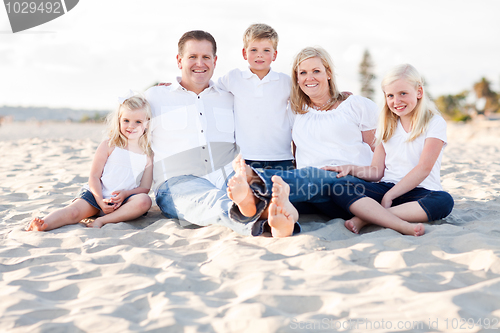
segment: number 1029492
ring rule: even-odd
[[[63,14],[63,9],[60,1],[46,1],[38,3],[34,2],[6,2],[5,4],[8,14],[14,13],[17,14],[27,14],[42,13]]]

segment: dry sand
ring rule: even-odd
[[[0,126],[0,326],[0,332],[312,332],[319,331],[394,332],[478,332],[487,327],[500,327],[500,226],[498,222],[500,209],[500,123],[449,124],[449,142],[442,164],[442,184],[456,199],[455,209],[447,219],[426,225],[426,234],[418,238],[401,235],[391,230],[370,227],[358,236],[345,229],[341,219],[327,221],[318,216],[302,216],[303,234],[285,239],[243,237],[223,227],[182,228],[177,221],[163,218],[155,205],[146,217],[133,222],[113,224],[96,230],[78,224],[47,232],[24,232],[24,228],[33,216],[40,216],[68,204],[87,178],[93,154],[102,136],[103,125],[13,123]]]

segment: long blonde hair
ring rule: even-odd
[[[388,85],[400,79],[403,79],[417,90],[422,87],[422,97],[418,100],[411,117],[411,130],[408,142],[415,140],[419,136],[426,131],[429,123],[433,116],[441,114],[429,98],[425,91],[422,77],[412,65],[408,64],[403,64],[395,67],[386,74],[382,81],[381,85],[384,92],[384,105],[380,114],[377,135],[376,145],[382,142],[387,142],[393,135],[396,129],[399,117],[390,110],[388,106],[384,88]]]
[[[122,115],[122,110],[125,108],[131,111],[138,111],[146,113],[146,120],[144,124],[145,130],[143,134],[139,139],[138,143],[144,153],[150,156],[152,152],[150,144],[151,131],[150,126],[150,122],[152,118],[152,112],[149,104],[145,98],[139,95],[134,95],[121,103],[117,110],[109,114],[106,119],[108,127],[108,135],[109,139],[108,144],[110,147],[115,146],[123,149],[127,147],[127,138],[120,132],[120,119]]]
[[[330,97],[332,97],[329,103],[321,109],[329,110],[337,101],[344,101],[347,97],[340,93],[337,87],[334,72],[333,62],[330,57],[327,51],[319,47],[307,47],[303,49],[295,56],[292,68],[291,79],[292,84],[290,98],[291,109],[296,113],[301,114],[307,113],[307,107],[311,105],[312,103],[309,97],[301,89],[298,83],[298,76],[297,71],[300,64],[305,60],[316,57],[320,59],[326,71],[327,76],[331,78],[328,80]]]

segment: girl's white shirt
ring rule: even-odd
[[[434,115],[431,119],[428,126],[427,131],[423,133],[413,141],[406,142],[411,133],[407,133],[399,120],[394,134],[386,143],[382,142],[386,154],[385,161],[385,169],[383,179],[382,177],[381,182],[397,183],[409,173],[418,163],[427,138],[436,138],[444,142],[443,147],[429,175],[417,187],[438,191],[442,190],[440,179],[440,172],[442,156],[445,147],[447,143],[446,126],[446,122],[440,115]]]
[[[128,150],[117,147],[115,147],[109,156],[105,164],[101,178],[103,199],[111,198],[114,191],[123,190],[131,190],[137,188],[140,184],[147,162],[147,155],[135,153]],[[88,185],[86,187],[88,190]]]
[[[309,166],[320,168],[324,166],[333,166],[349,164],[364,166],[371,164],[373,153],[369,145],[363,141],[362,132],[376,129],[379,110],[374,102],[364,97],[351,95],[334,110],[326,111],[318,111],[309,107],[307,114],[297,114],[294,121],[292,133],[293,140],[297,148],[296,153],[297,169]]]

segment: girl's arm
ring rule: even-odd
[[[385,150],[382,144],[379,144],[376,148],[373,156],[371,166],[342,165],[344,166],[330,166],[324,167],[321,169],[338,172],[337,178],[343,177],[349,174],[361,179],[372,182],[377,182],[383,177],[385,168]]]
[[[143,175],[141,179],[139,186],[131,190],[122,190],[113,192],[114,197],[109,200],[116,205],[115,209],[121,206],[122,202],[131,195],[136,194],[143,193],[148,194],[150,190],[152,184],[153,178],[153,157],[149,156]]]
[[[376,130],[374,129],[372,130],[364,131],[360,132],[362,133],[362,141],[366,143],[370,146],[371,150],[374,151],[376,147],[375,146],[375,134]]]
[[[110,153],[114,149],[108,146],[108,140],[104,140],[98,147],[95,154],[92,164],[89,179],[89,188],[96,200],[96,201],[103,211],[106,214],[113,211],[113,207],[108,205],[103,201],[101,177],[103,172],[103,170]]]
[[[400,181],[391,189],[384,196],[381,203],[383,207],[387,208],[391,207],[393,200],[418,186],[430,173],[443,147],[444,143],[442,140],[435,138],[426,138],[424,145],[418,164]]]

